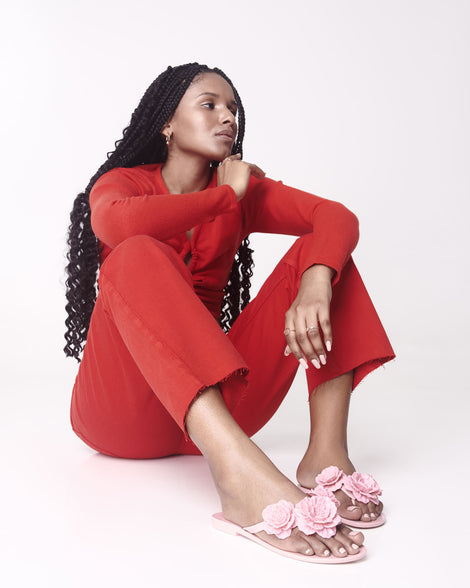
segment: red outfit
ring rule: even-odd
[[[309,393],[321,383],[354,369],[353,389],[366,374],[395,356],[392,348],[350,255],[358,240],[358,220],[345,206],[267,179],[251,179],[245,196],[239,203],[231,186],[218,184],[215,172],[206,190],[188,194],[169,194],[161,175],[161,164],[148,164],[130,168],[114,168],[99,178],[90,192],[91,227],[104,247],[99,277],[99,291],[72,396],[71,421],[76,434],[96,450],[113,456],[147,458],[181,453],[200,454],[185,433],[184,421],[189,405],[199,391],[218,382],[229,410],[247,434],[251,436],[271,418],[289,389],[299,365],[293,354],[285,358],[284,316],[296,296],[303,271],[314,264],[324,264],[335,269],[330,313],[333,333],[333,347],[327,358],[327,365],[318,370],[311,366],[306,372]],[[244,238],[254,232],[289,234],[299,236],[226,335],[220,325],[221,305],[234,256]],[[191,243],[185,232],[194,227]]]

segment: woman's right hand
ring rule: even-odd
[[[251,174],[260,179],[265,178],[265,172],[255,165],[241,160],[241,154],[235,154],[225,158],[217,168],[217,186],[225,184],[230,185],[236,193],[237,201],[240,201],[245,195],[249,182],[249,178]]]

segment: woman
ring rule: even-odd
[[[148,88],[116,147],[74,203],[69,231],[66,354],[78,358],[87,339],[72,395],[71,420],[75,432],[87,444],[103,454],[129,458],[153,458],[177,454],[203,454],[208,461],[221,500],[222,512],[213,516],[213,524],[220,529],[245,536],[284,555],[313,562],[327,563],[353,561],[364,557],[363,535],[342,524],[346,521],[359,527],[383,524],[380,490],[371,476],[357,474],[348,456],[346,430],[350,393],[366,374],[395,356],[350,255],[358,240],[358,219],[342,205],[270,180],[258,166],[243,161],[244,112],[238,93],[223,71],[194,63],[167,69]],[[249,438],[272,417],[290,387],[300,363],[305,368],[310,396],[311,437],[297,471],[299,487],[286,478]],[[255,299],[248,304],[252,260],[248,237],[251,232],[285,233],[299,236],[263,285]],[[96,298],[95,283],[98,265],[100,269]]]

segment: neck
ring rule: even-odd
[[[185,157],[181,155],[169,156],[167,160],[163,165],[161,173],[166,186],[171,194],[178,194],[196,192],[205,189],[209,183],[212,173],[210,163],[205,159],[200,159]]]

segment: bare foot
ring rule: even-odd
[[[262,511],[268,505],[284,499],[296,504],[306,496],[302,491],[280,472],[261,450],[252,441],[225,457],[224,466],[216,471],[212,471],[215,483],[220,496],[223,514],[225,518],[243,527],[262,522]],[[298,528],[294,528],[290,537],[284,539],[280,539],[263,531],[255,534],[264,541],[281,549],[308,555],[345,557],[349,555],[357,554],[364,540],[363,534],[342,524],[337,527],[336,535],[326,540],[317,534],[305,535]]]
[[[314,488],[316,485],[315,478],[324,468],[334,465],[341,469],[345,474],[349,475],[356,471],[346,452],[343,447],[323,449],[315,449],[310,445],[297,470],[297,479],[300,485],[306,488]],[[356,501],[356,505],[353,505],[350,497],[345,494],[341,489],[333,493],[340,502],[338,509],[339,516],[358,521],[369,522],[374,521],[381,513],[383,509],[383,504],[379,501],[378,506],[371,502],[366,504]]]

